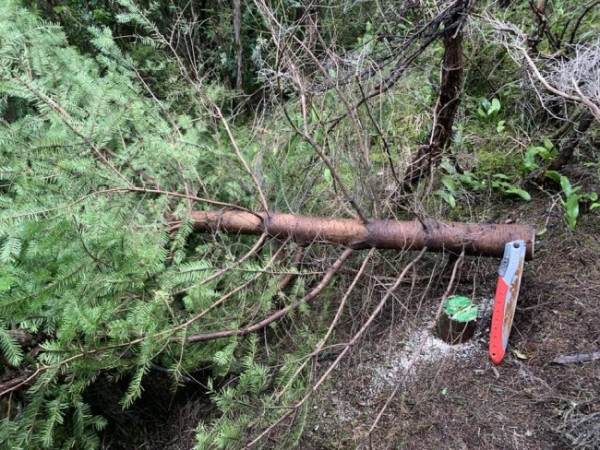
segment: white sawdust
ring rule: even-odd
[[[345,375],[361,381],[357,394],[359,405],[351,405],[340,399],[336,398],[335,391],[343,389],[342,385],[346,383],[343,379],[338,380],[343,384],[333,387],[337,420],[342,422],[350,420],[358,414],[364,413],[364,407],[379,403],[382,397],[387,397],[391,390],[401,383],[412,381],[420,382],[420,376],[424,368],[442,364],[459,364],[481,360],[482,365],[487,359],[487,330],[481,324],[490,316],[493,303],[493,299],[483,299],[478,302],[478,319],[479,323],[473,338],[462,344],[450,345],[435,336],[427,328],[433,320],[433,316],[426,317],[420,322],[404,333],[404,339],[395,345],[371,353],[369,357],[360,357],[360,362]]]

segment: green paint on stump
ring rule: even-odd
[[[460,296],[452,296],[447,299],[443,308],[444,312],[451,320],[459,322],[467,322],[477,319],[478,309],[468,297]]]

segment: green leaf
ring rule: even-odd
[[[497,125],[496,129],[497,133],[503,133],[505,130],[505,122],[504,120],[500,120]]]
[[[21,240],[15,237],[9,236],[5,240],[0,251],[0,262],[7,263],[11,263],[15,261],[19,256],[21,252]]]
[[[524,190],[519,188],[514,187],[504,190],[505,195],[506,194],[512,194],[516,195],[520,197],[524,200],[526,201],[530,201],[531,200],[531,196],[528,192]]]
[[[10,365],[14,367],[18,367],[20,365],[23,358],[23,352],[21,347],[14,337],[5,329],[0,327],[0,348],[2,351],[2,353]]]
[[[564,216],[568,224],[571,229],[575,229],[576,224],[579,213],[579,202],[577,196],[572,196],[567,198],[567,199],[563,204],[565,211]]]
[[[4,277],[0,277],[0,293],[4,292],[9,290],[11,286],[15,279],[11,276],[2,276]]]
[[[491,104],[491,106],[488,112],[488,116],[498,112],[499,110],[500,112],[501,106],[500,102],[497,98],[493,98]]]
[[[456,190],[456,185],[453,179],[449,177],[443,177],[442,180],[442,182],[446,188],[450,191],[450,193],[454,194]]]
[[[142,387],[141,383],[144,376],[148,371],[152,362],[148,360],[138,367],[133,376],[127,390],[125,395],[120,402],[124,410],[130,407],[136,399],[140,397],[142,393]]]
[[[487,98],[483,97],[480,100],[480,106],[486,111],[487,111],[491,108],[491,104],[489,100]]]
[[[454,209],[456,206],[456,200],[454,196],[448,192],[442,190],[438,190],[434,192],[442,198],[445,202],[449,204],[450,207]]]
[[[551,170],[549,170],[545,172],[545,177],[549,178],[555,181],[560,183],[560,180],[562,176],[559,172]]]
[[[563,192],[567,198],[571,196],[576,190],[573,189],[569,179],[566,176],[562,175],[560,177],[560,184]]]

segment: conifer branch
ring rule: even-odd
[[[57,112],[63,123],[76,135],[81,138],[94,153],[99,160],[108,167],[123,181],[127,184],[132,185],[130,181],[113,165],[108,160],[96,145],[86,136],[79,131],[73,124],[74,120],[70,114],[59,104],[49,97],[40,91],[34,88],[31,84],[24,80],[19,81],[31,92],[42,101],[56,112]]]
[[[176,342],[183,339],[188,342],[193,343],[233,336],[240,337],[257,331],[266,327],[275,321],[283,317],[293,309],[297,308],[300,304],[308,302],[318,295],[329,283],[335,274],[354,251],[352,248],[346,248],[334,263],[332,264],[316,287],[311,290],[306,296],[301,299],[295,301],[288,306],[275,312],[255,324],[236,330],[225,330],[196,335],[186,336],[183,338],[171,338],[171,340]]]

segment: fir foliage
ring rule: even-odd
[[[227,403],[241,396],[249,400],[264,391],[270,377],[265,366],[255,363],[256,340],[247,351],[233,339],[185,345],[185,336],[247,325],[247,312],[270,309],[264,294],[273,295],[275,286],[262,276],[269,257],[259,257],[207,282],[208,277],[223,267],[236,267],[235,261],[250,249],[253,240],[223,237],[223,245],[214,245],[212,236],[191,239],[185,216],[190,204],[180,196],[183,192],[252,208],[254,200],[239,187],[245,173],[238,163],[222,164],[223,159],[235,161],[228,140],[216,130],[203,101],[192,101],[181,115],[179,90],[160,101],[148,91],[136,73],[134,60],[116,46],[109,29],[89,28],[96,54],[85,56],[69,45],[60,27],[43,21],[11,0],[0,2],[0,273],[0,349],[3,357],[12,367],[39,371],[19,410],[0,422],[0,446],[15,448],[98,448],[98,433],[108,422],[92,412],[84,400],[85,390],[105,373],[129,382],[122,404],[127,409],[143,394],[145,380],[155,362],[179,375],[191,370],[210,369],[216,378],[235,370],[242,374],[235,392],[214,393],[217,405],[227,412]],[[223,449],[239,441],[239,422],[223,416],[214,439]],[[11,334],[10,329],[44,336],[35,356],[27,356]],[[220,306],[212,305],[233,286],[243,285]],[[168,221],[175,216],[183,220],[180,229],[170,234]],[[134,10],[120,19],[148,25]],[[218,96],[221,91],[206,84],[206,95]],[[155,40],[145,43],[159,49]]]

